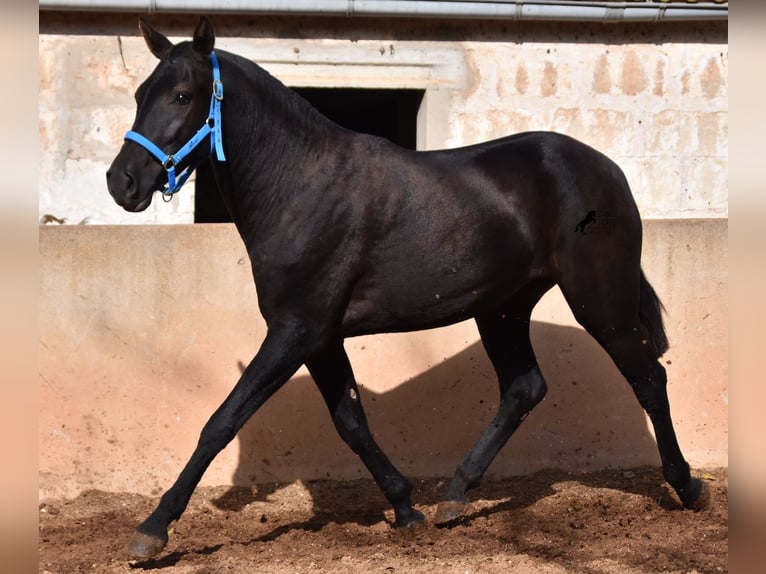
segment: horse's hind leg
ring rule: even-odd
[[[412,507],[410,496],[412,485],[394,466],[376,443],[369,429],[352,369],[341,341],[333,344],[309,360],[306,364],[320,391],[327,405],[339,435],[362,460],[394,509],[396,527],[404,527],[424,520],[424,515]]]
[[[496,415],[459,465],[437,509],[435,521],[438,525],[448,524],[461,517],[467,505],[466,491],[477,486],[488,467],[505,444],[527,415],[544,397],[547,387],[538,366],[529,337],[530,314],[533,306],[549,286],[534,286],[514,299],[512,304],[499,311],[488,313],[476,319],[483,344],[497,374],[500,388],[500,401]]]
[[[630,384],[638,400],[649,416],[653,426],[665,478],[677,493],[685,507],[697,510],[707,507],[709,503],[709,494],[703,482],[699,479],[691,476],[690,469],[680,449],[673,426],[666,387],[667,378],[665,369],[652,354],[644,336],[635,327],[607,332],[602,330],[596,336]]]
[[[658,360],[664,349],[665,337],[661,322],[659,301],[638,267],[634,268],[611,269],[609,273],[590,275],[592,280],[584,282],[580,279],[572,286],[563,281],[560,286],[578,322],[604,347],[632,388],[641,405],[648,414],[653,426],[665,478],[675,490],[686,508],[701,509],[709,505],[709,494],[702,480],[691,476],[689,467],[680,449],[673,427],[666,387],[667,381],[666,371]],[[599,275],[602,281],[596,281]]]

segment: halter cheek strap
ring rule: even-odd
[[[194,136],[174,154],[167,154],[162,149],[140,133],[132,130],[127,132],[124,137],[125,140],[132,141],[142,146],[158,160],[166,171],[168,180],[167,187],[162,190],[163,199],[168,202],[176,192],[180,189],[197,166],[197,163],[188,165],[181,173],[176,174],[176,166],[182,162],[204,139],[210,135],[210,155],[215,152],[217,160],[222,162],[226,161],[222,141],[221,105],[223,97],[223,85],[220,78],[220,68],[216,53],[210,52],[213,76],[213,84],[208,118]]]

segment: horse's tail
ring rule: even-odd
[[[641,270],[640,289],[639,320],[644,330],[644,334],[647,338],[647,342],[653,347],[655,356],[658,358],[664,354],[669,348],[669,343],[665,330],[662,316],[664,308],[659,298],[651,285]]]

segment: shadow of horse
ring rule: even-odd
[[[513,495],[513,482],[542,469],[559,469],[562,479],[573,480],[572,472],[660,465],[656,447],[643,412],[628,385],[601,347],[582,329],[535,321],[531,325],[532,341],[549,390],[546,398],[529,416],[491,465],[486,477],[508,481],[509,490],[495,507],[483,510],[477,516],[533,502],[554,492],[548,484],[520,498]],[[254,501],[265,501],[284,485],[300,479],[312,498],[314,518],[264,535],[270,539],[293,527],[312,530],[330,521],[371,525],[378,522],[389,505],[361,463],[336,434],[324,403],[311,378],[300,374],[287,383],[238,433],[239,458],[230,489],[214,503],[221,509],[236,511]],[[448,477],[494,415],[498,400],[497,380],[479,340],[456,354],[386,393],[374,393],[360,381],[361,398],[376,440],[391,459],[414,482],[413,501],[422,505],[436,504],[442,493],[435,488],[422,489],[423,479]],[[354,481],[354,488],[364,490],[363,501],[340,505],[335,496],[328,500],[327,489],[318,487],[323,480]],[[661,472],[657,470],[658,499],[663,483]]]

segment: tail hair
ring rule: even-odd
[[[640,291],[639,318],[648,342],[653,348],[656,358],[660,357],[669,349],[669,344],[664,325],[663,318],[664,307],[653,288],[646,278],[642,269],[641,274]]]

